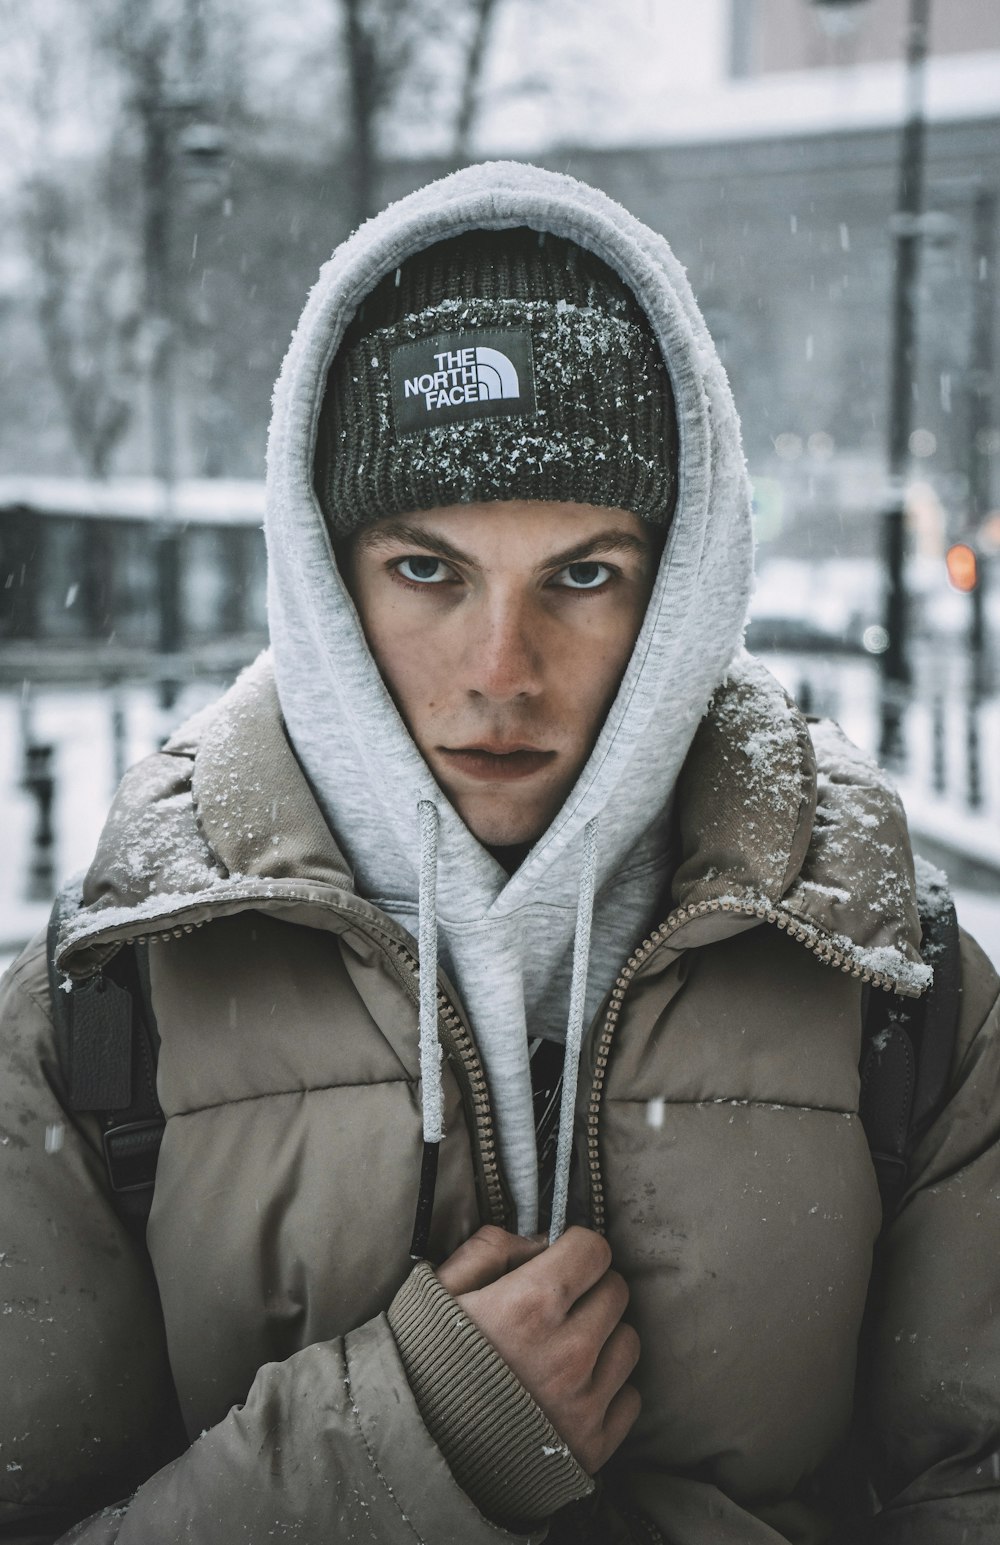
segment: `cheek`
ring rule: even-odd
[[[432,711],[443,696],[449,672],[441,650],[428,635],[426,627],[415,627],[407,617],[389,615],[382,619],[378,626],[370,630],[368,635],[369,647],[394,700],[412,724],[414,716]]]

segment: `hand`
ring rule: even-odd
[[[437,1275],[539,1405],[583,1468],[592,1475],[609,1459],[632,1427],[640,1411],[640,1395],[627,1381],[639,1358],[639,1334],[620,1320],[630,1296],[623,1277],[611,1269],[611,1248],[599,1234],[573,1226],[552,1246],[489,1226],[481,1229],[437,1269]]]

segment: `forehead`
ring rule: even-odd
[[[420,545],[446,546],[473,556],[478,552],[513,551],[538,553],[586,544],[644,554],[658,546],[658,534],[630,511],[561,501],[513,500],[436,507],[378,521],[356,533],[355,552],[379,551],[388,547]]]

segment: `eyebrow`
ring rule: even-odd
[[[358,546],[365,550],[379,550],[402,544],[411,544],[424,548],[445,560],[457,563],[474,564],[475,560],[443,538],[418,525],[401,520],[365,529],[359,533]],[[651,543],[632,533],[612,528],[600,532],[546,558],[537,566],[538,570],[554,567],[560,568],[582,560],[596,552],[607,554],[626,551],[647,559],[651,552]]]

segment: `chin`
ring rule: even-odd
[[[473,836],[485,847],[492,849],[531,845],[546,829],[553,813],[548,808],[527,810],[504,808],[503,800],[483,798],[470,800],[465,799],[456,801],[456,809]]]

